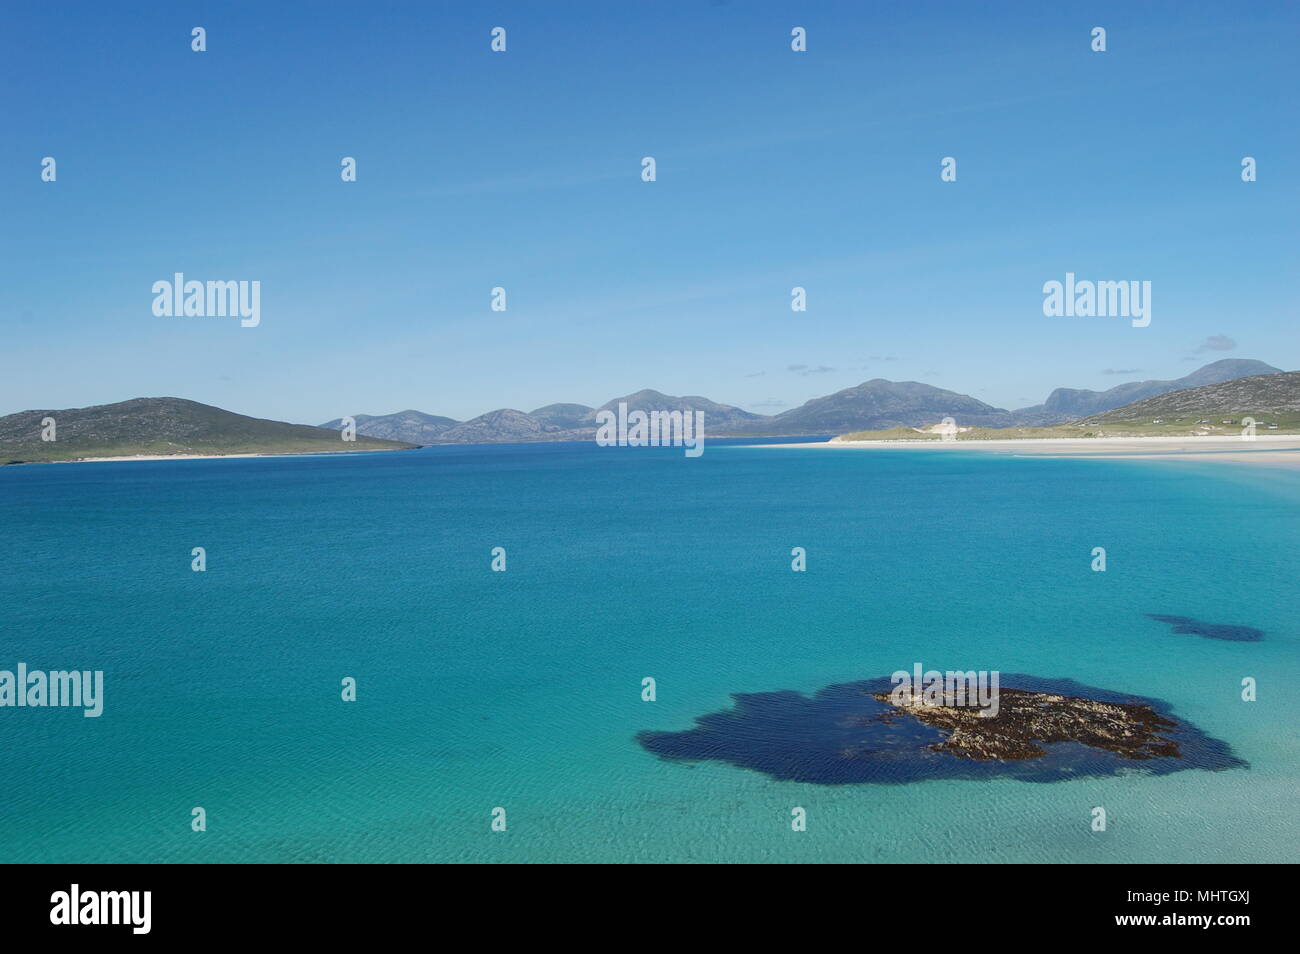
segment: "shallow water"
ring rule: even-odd
[[[1295,861],[1300,835],[1295,582],[1300,560],[1300,474],[1219,464],[1005,458],[989,455],[750,448],[711,443],[696,461],[676,450],[557,445],[446,447],[399,454],[0,467],[0,668],[104,669],[105,715],[87,720],[77,710],[1,708],[0,861]],[[733,693],[801,692],[883,676],[917,662],[934,669],[1000,669],[1162,700],[1179,717],[1226,744],[1249,768],[1110,775],[1034,785],[1014,778],[833,785],[785,781],[729,763],[661,760],[637,743],[638,732],[690,730],[698,716],[728,708]],[[1261,630],[1258,643],[1178,635],[1148,613]],[[357,679],[357,702],[340,701],[342,677]],[[507,548],[507,572],[489,570],[494,546]],[[190,831],[192,807],[206,808],[208,831]],[[194,546],[207,548],[207,572],[190,571]],[[794,546],[807,548],[807,572],[790,571]],[[1241,702],[1240,682],[1258,680],[1259,701]],[[1106,807],[1108,831],[1090,830],[1093,807]],[[1090,570],[1094,546],[1107,548],[1107,572]],[[807,809],[808,831],[790,830],[794,806]],[[641,701],[645,676],[657,680],[657,702]],[[491,831],[493,808],[506,809],[507,831]]]

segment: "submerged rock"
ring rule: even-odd
[[[673,732],[642,731],[636,739],[645,749],[667,760],[728,762],[778,779],[824,784],[896,784],[943,778],[981,779],[1006,778],[1043,782],[1131,773],[1163,774],[1192,769],[1217,770],[1247,766],[1225,742],[1210,737],[1189,722],[1175,718],[1168,705],[1156,699],[1129,696],[1064,680],[1003,673],[997,715],[980,715],[980,709],[891,704],[889,678],[827,686],[810,697],[791,691],[734,695],[734,708],[697,717],[694,728]]]
[[[1174,634],[1190,634],[1215,639],[1230,641],[1258,641],[1263,639],[1263,631],[1249,626],[1224,624],[1210,624],[1188,617],[1154,614],[1145,614],[1151,619],[1170,625]]]

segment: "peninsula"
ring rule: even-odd
[[[193,401],[170,397],[136,399],[112,404],[61,410],[30,410],[0,417],[0,464],[110,459],[289,455],[411,449],[415,444],[356,435],[355,441],[345,441],[340,431],[249,417]]]

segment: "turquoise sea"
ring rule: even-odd
[[[449,447],[390,454],[0,467],[0,668],[103,669],[106,707],[98,720],[73,709],[0,708],[0,862],[430,862],[434,861],[1295,862],[1300,844],[1300,631],[1295,602],[1300,555],[1300,473],[1215,463],[1020,459],[962,450],[869,452],[727,446],[713,441],[699,460],[670,449],[601,448],[585,444]],[[1250,766],[1034,783],[1009,779],[842,785],[787,782],[720,761],[663,761],[637,742],[638,732],[691,729],[697,718],[729,707],[731,693],[814,692],[827,685],[884,676],[913,665],[1026,673],[1162,700]],[[1180,635],[1147,613],[1262,629],[1258,643]],[[1258,680],[1258,702],[1240,701],[1244,676]],[[206,548],[207,572],[191,572],[191,548]],[[1107,548],[1107,572],[1089,569],[1094,546]],[[790,550],[807,549],[807,572],[792,573]],[[357,679],[357,702],[340,700],[344,676]],[[1090,830],[1093,807],[1106,807],[1108,830]],[[191,831],[192,807],[206,809],[208,831]],[[807,831],[790,829],[793,806],[807,810]],[[489,569],[496,546],[507,549],[506,572]],[[645,676],[657,680],[657,701],[641,701]],[[495,807],[506,809],[506,831],[491,830]]]

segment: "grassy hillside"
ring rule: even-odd
[[[414,445],[360,436],[353,442],[345,442],[338,431],[249,417],[191,401],[175,398],[140,398],[114,404],[62,410],[28,410],[0,418],[0,463],[62,461],[93,457],[121,457],[143,455],[191,455],[328,453],[404,449]],[[43,418],[54,418],[56,441],[41,441]]]
[[[958,441],[1033,438],[1080,438],[1168,436],[1213,436],[1236,437],[1242,433],[1242,419],[1254,418],[1257,434],[1300,434],[1300,371],[1243,378],[1159,395],[1096,416],[1066,424],[1041,427],[972,428],[958,433]],[[840,440],[939,440],[939,435],[908,428],[893,428],[888,430],[860,431],[841,435]]]
[[[1268,374],[1223,382],[1183,391],[1171,392],[1130,404],[1092,419],[1102,424],[1175,418],[1211,418],[1211,423],[1222,426],[1222,419],[1228,417],[1239,420],[1247,415],[1259,422],[1265,421],[1281,423],[1281,419],[1295,420],[1300,417],[1300,372],[1287,372],[1279,374]]]

